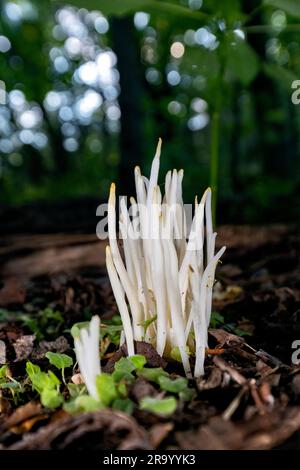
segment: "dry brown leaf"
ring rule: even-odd
[[[239,384],[240,385],[244,385],[247,383],[247,379],[235,368],[219,357],[216,355],[213,359],[213,361],[223,372],[227,372],[233,380]]]
[[[26,293],[23,283],[14,277],[10,278],[5,279],[4,284],[0,289],[0,307],[6,307],[13,304],[21,304],[25,303]]]
[[[13,345],[14,351],[15,349],[16,357],[15,362],[22,361],[27,359],[30,357],[33,350],[34,343],[35,339],[35,335],[24,335],[19,338],[16,341]]]
[[[244,339],[238,336],[228,332],[222,329],[209,329],[209,334],[214,337],[217,341],[218,342],[218,346],[222,348],[223,346],[234,347],[240,346],[244,344],[245,343]]]
[[[46,341],[44,340],[40,342],[37,348],[33,351],[32,356],[33,359],[39,359],[44,358],[45,355],[48,351],[60,353],[63,353],[69,349],[70,349],[70,346],[67,340],[64,336],[59,336],[56,340],[52,341]]]
[[[93,450],[104,450],[108,449],[123,450],[136,450],[141,449],[146,450],[152,448],[147,432],[136,423],[135,419],[119,411],[106,409],[95,412],[68,416],[43,427],[36,432],[27,434],[23,436],[22,440],[8,447],[9,450],[77,450],[90,449],[92,441],[93,445]]]
[[[40,403],[32,402],[28,402],[28,403],[19,407],[5,420],[0,427],[0,433],[7,429],[14,427],[29,419],[44,413],[44,411]]]
[[[157,448],[168,436],[170,433],[174,428],[174,423],[170,422],[166,423],[158,424],[156,424],[152,426],[149,432],[149,437],[153,448]]]
[[[201,391],[214,389],[220,387],[223,379],[223,374],[221,370],[217,367],[212,367],[209,372],[209,375],[206,377],[201,377],[196,381],[198,389]]]

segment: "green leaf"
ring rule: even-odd
[[[223,315],[222,315],[218,312],[212,312],[211,316],[210,325],[211,328],[216,329],[219,325],[223,325],[224,323],[224,319]]]
[[[18,321],[21,321],[24,327],[27,327],[30,331],[36,335],[36,338],[39,342],[44,336],[40,329],[40,327],[37,319],[31,317],[27,314],[22,314],[18,316]]]
[[[277,64],[271,63],[264,63],[263,65],[263,69],[264,73],[272,79],[277,81],[279,85],[284,87],[285,88],[289,91],[291,91],[291,86],[293,81],[298,79],[297,75],[292,71],[288,69]]]
[[[75,398],[81,395],[82,395],[82,391],[86,388],[84,384],[79,384],[69,383],[67,386],[69,393],[72,398]]]
[[[166,1],[154,0],[69,0],[68,3],[82,8],[83,7],[93,10],[100,10],[104,15],[121,16],[129,14],[138,11],[144,11],[150,13],[169,15],[172,17],[187,18],[198,21],[200,25],[209,18],[207,14],[199,11],[194,11],[184,6]],[[64,3],[62,0],[58,2]]]
[[[183,401],[190,401],[194,399],[197,395],[196,390],[191,388],[187,388],[183,390],[179,393],[179,398]]]
[[[142,399],[140,403],[140,407],[142,410],[146,410],[163,416],[167,416],[175,412],[177,406],[177,402],[175,398],[171,397],[159,399],[151,397],[146,397]]]
[[[75,413],[83,411],[82,409],[78,410],[78,408],[76,404],[76,400],[74,399],[64,403],[63,406],[63,410],[70,414],[75,414]]]
[[[96,411],[104,407],[103,406],[103,405],[92,397],[88,395],[82,395],[77,397],[77,398],[66,403],[64,403],[63,409],[67,412],[71,414],[83,412],[91,412]]]
[[[9,310],[3,309],[1,307],[0,312],[0,322],[2,322],[9,321],[12,316],[13,318],[12,312],[7,311]]]
[[[236,41],[233,43],[228,42],[227,47],[227,69],[232,73],[234,77],[242,82],[246,86],[250,84],[257,74],[259,69],[259,63],[258,58],[255,52],[252,48],[247,42],[241,41]]]
[[[128,393],[127,389],[126,384],[123,382],[122,382],[117,385],[117,391],[120,396],[125,398],[125,396],[126,398]]]
[[[169,374],[160,367],[158,368],[143,368],[141,369],[137,372],[138,376],[143,378],[149,381],[159,384],[159,378],[163,376],[168,377]]]
[[[147,363],[145,356],[141,355],[133,355],[135,356],[131,356],[128,358],[130,362],[134,365],[136,371],[140,369],[144,367],[143,366]]]
[[[180,377],[174,380],[168,377],[162,376],[158,379],[160,386],[162,390],[165,390],[172,393],[179,393],[186,389],[188,386],[188,382],[186,378]]]
[[[64,320],[61,312],[57,310],[55,310],[55,311],[51,308],[48,307],[43,310],[39,312],[40,318],[41,316],[42,323],[46,323],[49,320],[54,320],[59,323],[63,322]]]
[[[120,359],[115,363],[114,369],[117,371],[129,372],[129,373],[135,370],[135,366],[134,363],[127,358],[124,357]]]
[[[143,327],[144,329],[144,336],[146,333],[148,328],[153,322],[157,320],[157,315],[155,315],[149,319],[146,320],[140,323],[139,325]]]
[[[202,46],[187,48],[186,52],[183,57],[181,62],[183,70],[187,68],[194,77],[200,75],[206,78],[210,83],[212,79],[218,79],[220,72],[220,60],[218,50],[209,50]]]
[[[86,322],[78,322],[73,325],[70,332],[72,336],[74,339],[79,338],[80,334],[80,330],[83,328],[88,328],[89,326],[89,321],[84,321]]]
[[[121,381],[132,383],[135,379],[134,375],[125,371],[125,372],[121,370],[117,370],[113,372],[112,376],[114,380],[115,383],[117,383]]]
[[[122,324],[101,324],[100,335],[101,340],[105,338],[106,337],[108,337],[110,341],[111,342],[116,345],[119,345],[120,341],[120,335],[123,328]],[[114,316],[116,317],[114,318],[120,318],[118,317]]]
[[[88,395],[84,395],[76,398],[75,402],[78,411],[83,411],[88,412],[95,411],[102,408],[103,406],[100,402],[96,400],[92,397]]]
[[[32,388],[38,392],[40,395],[44,389],[49,388],[51,387],[49,386],[48,388],[49,382],[49,378],[46,372],[39,372],[35,374],[30,378],[32,383]]]
[[[134,404],[133,401],[128,398],[119,398],[115,399],[112,405],[112,408],[115,409],[122,411],[128,414],[132,414],[134,408]]]
[[[38,316],[39,320],[39,323],[43,331],[44,331],[49,335],[56,335],[64,321],[64,319],[61,312],[57,310],[55,312],[52,308],[47,308],[42,311],[40,311]]]
[[[299,0],[264,0],[264,4],[272,6],[276,8],[281,9],[291,15],[297,18],[300,18],[300,5]]]
[[[96,385],[98,393],[99,398],[101,401],[105,406],[109,406],[113,400],[117,397],[117,392],[116,387],[113,376],[105,373],[102,373],[96,377]]]
[[[26,364],[26,371],[32,383],[32,388],[40,394],[45,390],[57,390],[61,382],[60,381],[55,374],[51,371],[46,372],[42,372],[39,366],[35,365],[29,361]]]
[[[115,370],[113,374],[112,373],[115,382],[119,382],[119,381],[123,380],[131,382],[134,380],[134,375],[133,377],[132,373],[136,368],[135,364],[128,358],[121,358],[120,360],[116,362],[114,368]]]
[[[248,336],[252,336],[252,333],[238,328],[234,328],[233,330],[236,335],[242,337]]]
[[[7,379],[7,375],[6,375],[8,371],[9,370],[8,365],[4,365],[0,367],[0,381],[4,379],[5,380]]]
[[[49,381],[49,385],[53,387],[59,386],[61,383],[57,376],[51,371],[49,369],[48,373]]]
[[[2,382],[4,383],[0,383],[0,389],[8,389],[17,390],[21,391],[21,384],[18,382]]]
[[[55,366],[55,367],[59,369],[62,369],[73,366],[73,358],[65,354],[50,352],[50,351],[45,354],[45,355],[51,364]]]
[[[182,361],[181,354],[178,346],[172,348],[170,355],[172,359],[174,359],[176,361],[181,363]],[[190,351],[188,346],[186,346],[185,349],[187,354],[190,355]]]
[[[41,371],[40,367],[36,365],[29,361],[26,364],[26,371],[31,381],[33,376]]]
[[[41,402],[45,407],[50,408],[57,408],[63,404],[64,400],[62,395],[58,390],[50,389],[47,388],[42,391],[41,396]]]

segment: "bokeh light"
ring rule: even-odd
[[[171,45],[170,52],[173,57],[177,59],[181,58],[184,55],[185,49],[184,45],[181,42],[177,41]]]

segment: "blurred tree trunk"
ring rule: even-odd
[[[42,109],[45,122],[47,126],[48,134],[50,140],[50,144],[52,156],[54,167],[54,172],[57,176],[66,174],[69,169],[69,165],[70,161],[68,153],[63,146],[63,137],[59,127],[59,123],[53,123],[49,117],[46,110],[42,104],[40,104]]]
[[[44,171],[43,160],[42,154],[35,149],[35,148],[30,145],[23,145],[23,153],[28,170],[28,175],[29,173],[30,180],[33,184],[37,184],[41,182]]]
[[[119,101],[121,112],[120,155],[119,174],[119,182],[118,186],[120,194],[130,196],[135,195],[133,170],[136,165],[141,165],[143,150],[143,115],[141,109],[142,94],[143,94],[140,62],[139,58],[140,52],[138,43],[134,33],[132,17],[112,19],[112,34],[114,50],[117,56],[121,90]]]
[[[286,103],[287,98],[285,92],[283,98],[281,88],[274,80],[270,78],[264,73],[260,72],[251,85],[250,89],[255,100],[258,145],[257,152],[263,162],[263,170],[265,174],[279,178],[293,174],[293,169],[296,157],[297,139],[298,141],[295,116],[295,110],[290,100]],[[259,56],[261,61],[266,61],[265,47],[270,35],[264,34],[249,34],[248,39],[249,43],[255,50]],[[265,24],[264,14],[259,8],[257,12],[253,17],[251,21],[247,25]],[[258,1],[252,4],[245,6],[246,14],[248,9],[254,10],[254,8],[259,6],[260,2]],[[281,119],[278,120],[278,113],[282,113]]]
[[[234,132],[231,132],[231,139],[230,146],[231,150],[229,160],[229,166],[230,168],[229,173],[231,177],[232,191],[236,194],[240,194],[243,189],[243,185],[241,179],[239,175],[241,150],[241,145],[240,138],[236,137],[242,135],[241,116],[239,100],[241,90],[238,84],[237,84],[233,93],[232,104],[233,102],[232,108],[234,119]]]

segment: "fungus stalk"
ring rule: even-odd
[[[207,333],[210,321],[212,304],[212,293],[215,277],[215,269],[225,250],[224,246],[215,254],[215,243],[216,235],[213,231],[211,207],[211,188],[205,191],[200,202],[195,199],[194,216],[188,235],[186,217],[182,194],[183,170],[168,172],[165,178],[165,194],[162,196],[158,181],[161,147],[160,138],[152,164],[149,180],[142,175],[139,166],[134,169],[136,200],[132,197],[128,208],[124,197],[120,202],[119,232],[123,242],[124,258],[121,254],[117,239],[115,184],[111,184],[108,206],[108,222],[109,244],[106,250],[106,264],[112,288],[121,317],[124,330],[124,335],[129,355],[134,355],[134,342],[143,340],[152,344],[160,355],[169,355],[176,350],[180,356],[187,377],[192,375],[189,355],[195,355],[195,366],[192,374],[197,377],[204,373],[205,349],[207,345]]]
[[[79,337],[74,339],[75,352],[81,375],[89,393],[95,400],[99,400],[96,384],[96,377],[101,374],[99,346],[100,328],[100,318],[97,316],[93,316],[89,324],[88,328],[83,328],[80,330]]]

